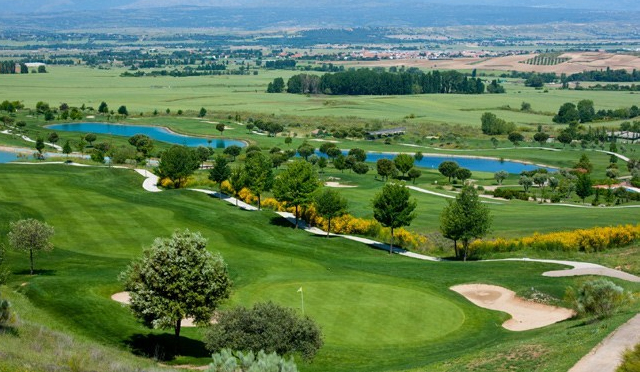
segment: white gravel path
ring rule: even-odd
[[[412,190],[419,192],[436,196],[443,197],[451,199],[455,199],[455,196],[450,195],[436,192],[420,188],[415,186],[407,185],[406,187]],[[485,201],[481,201],[481,203],[490,204],[494,204],[501,205],[502,203],[497,202]],[[478,195],[481,197],[487,197],[484,195]]]
[[[618,270],[612,269],[598,264],[574,261],[541,259],[521,258],[505,258],[507,259],[485,260],[479,261],[477,262],[506,261],[523,261],[549,263],[573,267],[570,269],[564,269],[544,272],[542,275],[548,277],[561,277],[587,275],[595,275],[612,277],[632,282],[640,282],[640,277]]]
[[[149,171],[145,169],[136,169],[134,170],[145,178],[142,185],[144,189],[150,192],[160,192],[162,191],[157,185],[159,181],[159,177],[155,175]]]

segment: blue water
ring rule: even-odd
[[[172,144],[185,145],[191,147],[205,146],[206,147],[211,146],[217,148],[224,148],[233,145],[244,147],[245,143],[241,141],[226,139],[212,139],[210,145],[207,138],[193,137],[174,133],[162,127],[127,125],[96,123],[74,123],[72,124],[60,124],[47,126],[48,129],[59,131],[69,131],[86,133],[105,134],[130,137],[136,134],[144,134],[155,140]]]
[[[16,153],[0,151],[0,163],[7,163],[18,159],[18,157]]]

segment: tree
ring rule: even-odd
[[[585,99],[578,102],[577,109],[579,115],[580,123],[584,123],[593,121],[595,114],[594,104],[592,100]]]
[[[497,138],[493,137],[490,140],[494,149],[498,147],[499,143],[499,140]]]
[[[72,149],[69,141],[67,140],[63,146],[62,152],[67,156],[68,159],[68,155],[72,153]]]
[[[196,153],[194,150],[185,146],[174,145],[163,152],[159,162],[158,168],[159,176],[169,178],[173,183],[176,188],[182,187],[193,172],[199,168],[200,162]]]
[[[518,183],[523,186],[525,192],[527,192],[529,189],[533,184],[533,179],[525,175],[522,175],[519,179]]]
[[[305,141],[299,146],[297,150],[299,155],[305,159],[306,161],[310,155],[314,154],[315,150],[315,149],[312,145]]]
[[[490,112],[485,112],[481,117],[481,129],[484,134],[491,135],[499,135],[508,133],[516,129],[515,124],[511,123],[508,123],[504,120],[498,117],[494,114]]]
[[[465,186],[457,196],[454,201],[449,201],[448,205],[443,209],[440,219],[441,223],[440,229],[444,236],[454,241],[454,246],[457,241],[461,241],[463,245],[462,257],[465,262],[469,254],[469,244],[471,240],[483,237],[488,231],[491,225],[492,219],[488,207],[482,204],[476,190],[471,186]],[[459,252],[456,246],[456,256],[459,257]]]
[[[343,170],[347,168],[346,159],[346,157],[340,153],[333,161],[333,164],[336,169],[341,171],[342,173],[343,171]]]
[[[393,253],[394,229],[404,226],[408,226],[416,216],[414,212],[417,205],[416,200],[410,200],[410,194],[408,189],[401,183],[386,183],[381,192],[375,195],[373,202],[373,206],[374,218],[384,226],[390,228],[391,238],[389,249],[389,254]]]
[[[328,155],[328,150],[332,148],[336,148],[337,147],[335,143],[327,142],[325,142],[321,144],[319,148],[319,152],[323,154]]]
[[[357,174],[361,175],[365,174],[369,171],[369,167],[366,163],[362,162],[356,162],[352,167],[353,171]]]
[[[212,148],[210,148],[203,146],[198,146],[195,150],[196,154],[201,166],[203,166],[205,161],[207,161],[214,151]]]
[[[102,114],[107,114],[109,113],[109,109],[107,103],[103,101],[102,101],[100,105],[99,104],[98,112]]]
[[[10,312],[11,307],[9,302],[0,296],[0,329],[7,325],[10,321],[12,317],[11,314],[11,310]]]
[[[593,170],[593,166],[588,157],[586,154],[582,154],[579,160],[575,165],[576,170],[577,169],[582,169],[588,173],[589,173]]]
[[[510,174],[506,171],[503,170],[499,171],[494,174],[494,179],[499,183],[497,184],[502,185],[503,180],[505,180],[509,175]]]
[[[351,173],[356,163],[358,162],[355,156],[351,155],[347,155],[345,158],[345,168],[349,169]]]
[[[223,150],[223,154],[227,155],[232,157],[232,161],[235,161],[235,158],[241,153],[242,149],[242,148],[236,145],[230,145]]]
[[[267,93],[282,93],[284,90],[285,85],[284,80],[282,77],[278,77],[268,84],[267,91]]]
[[[222,199],[222,183],[229,178],[231,174],[231,170],[228,164],[227,158],[221,155],[217,155],[214,160],[214,165],[210,170],[208,178],[214,182],[218,183],[220,192],[219,195]]]
[[[41,251],[51,251],[54,245],[49,241],[54,234],[54,229],[46,223],[35,219],[29,218],[10,223],[10,230],[7,237],[10,246],[15,250],[29,252],[30,262],[30,274],[33,275],[34,271],[34,253]]]
[[[212,363],[209,364],[207,372],[227,372],[231,371],[236,372],[271,371],[278,372],[299,372],[293,358],[287,360],[275,353],[267,354],[261,349],[256,355],[252,350],[246,353],[239,351],[233,352],[226,348],[217,353],[212,354]]]
[[[563,144],[563,148],[567,146],[566,145],[571,143],[573,141],[573,137],[572,136],[568,131],[564,130],[558,135],[557,139],[559,142]]]
[[[164,329],[174,329],[176,351],[181,329],[181,321],[186,318],[193,318],[198,325],[209,325],[213,314],[221,301],[229,297],[231,284],[226,264],[220,254],[212,254],[206,249],[207,241],[199,232],[192,233],[188,230],[174,232],[170,238],[156,238],[149,248],[144,249],[142,257],[134,261],[120,274],[119,278],[130,295],[132,312],[148,326]]]
[[[547,140],[548,140],[549,136],[547,133],[541,132],[536,132],[533,137],[535,141],[539,143],[541,147]]]
[[[330,159],[334,159],[341,155],[343,155],[341,150],[338,148],[334,146],[335,147],[329,147],[331,148],[327,149],[327,155]]]
[[[438,170],[443,176],[448,177],[448,181],[451,182],[451,178],[455,173],[455,172],[459,167],[458,163],[453,161],[445,161],[441,163],[440,163],[438,167]]]
[[[454,174],[454,177],[460,180],[464,185],[464,182],[468,179],[472,177],[472,173],[469,169],[465,168],[457,168]]]
[[[204,338],[207,349],[212,352],[218,351],[224,348],[240,350],[275,352],[282,355],[292,353],[299,353],[305,360],[311,360],[323,344],[321,331],[317,324],[309,317],[299,315],[293,309],[281,306],[271,302],[257,303],[250,309],[239,306],[226,311],[220,311],[216,324],[212,325],[206,333]]]
[[[35,147],[39,154],[42,154],[42,150],[45,148],[45,144],[43,139],[40,137],[39,136],[36,140],[36,142]]]
[[[225,131],[225,124],[221,123],[217,124],[216,125],[216,130],[217,130],[221,133],[221,137],[223,134],[224,129]]]
[[[320,173],[324,173],[324,168],[326,168],[328,164],[328,162],[326,158],[324,157],[320,157],[318,160],[317,165],[320,170]]]
[[[258,208],[260,211],[261,205],[261,195],[265,192],[270,190],[273,184],[274,177],[273,176],[273,164],[270,157],[261,152],[255,152],[248,156],[245,162],[245,169],[246,185],[258,199]]]
[[[346,198],[342,197],[338,191],[329,188],[321,190],[323,191],[316,195],[314,202],[317,214],[326,219],[328,223],[327,236],[328,238],[331,231],[331,222],[332,218],[341,216],[347,213],[347,202]]]
[[[382,178],[385,182],[391,175],[391,177],[395,176],[396,172],[395,164],[392,160],[384,158],[380,158],[376,163],[377,172]]]
[[[290,145],[292,142],[292,138],[288,136],[284,139],[285,144]]]
[[[574,122],[578,122],[580,119],[580,115],[574,103],[564,103],[560,108],[557,114],[552,118],[553,122],[564,124]]]
[[[207,110],[203,107],[202,106],[199,112],[198,117],[203,118],[206,116],[207,112]]]
[[[53,143],[51,144],[56,144],[59,140],[59,135],[55,132],[50,132],[47,138],[48,142]]]
[[[418,151],[414,154],[414,158],[416,162],[420,162],[424,157],[423,153]]]
[[[273,187],[273,193],[276,199],[281,202],[285,202],[289,205],[295,207],[295,228],[298,228],[299,212],[299,207],[307,204],[312,201],[312,196],[315,191],[320,185],[318,178],[311,164],[305,161],[298,160],[289,164],[286,170],[278,175],[275,180]]]
[[[587,197],[593,194],[592,181],[590,177],[587,173],[583,173],[578,175],[576,180],[575,191],[577,195],[581,198],[583,203]]]
[[[524,140],[524,136],[519,132],[517,132],[513,131],[515,132],[510,132],[508,135],[508,140],[513,143],[514,146],[518,146],[520,142],[521,142]]]
[[[89,133],[85,135],[84,139],[88,142],[90,146],[93,146],[93,142],[97,140],[97,138],[96,134],[92,133]]]
[[[128,112],[127,107],[123,105],[121,105],[118,109],[117,111],[119,115],[125,116],[125,117],[129,115]]]
[[[353,156],[356,160],[358,162],[365,162],[367,158],[366,152],[362,149],[358,148],[354,148],[350,149],[347,155],[349,156]]]
[[[229,177],[229,184],[233,193],[233,195],[236,201],[236,206],[238,206],[239,192],[245,187],[246,183],[246,179],[243,167],[237,166],[231,170],[231,173]]]
[[[129,144],[135,147],[137,152],[141,153],[144,158],[148,158],[153,150],[154,146],[153,140],[149,136],[142,134],[136,134],[128,139]]]
[[[532,107],[530,103],[526,102],[523,101],[521,104],[521,111],[525,111],[526,112],[531,111]]]
[[[393,161],[395,165],[396,169],[402,173],[402,174],[404,178],[406,174],[414,165],[414,163],[415,159],[411,156],[410,155],[401,153],[396,156]]]
[[[82,154],[84,153],[84,149],[86,148],[86,144],[87,144],[83,137],[81,137],[79,141],[76,143],[76,147],[78,151]]]
[[[541,197],[544,198],[545,185],[548,180],[548,175],[545,173],[535,173],[533,177],[533,181],[541,190]]]
[[[421,170],[420,170],[415,167],[413,167],[408,171],[407,175],[412,181],[414,185],[415,183],[417,178],[419,178],[422,174]]]

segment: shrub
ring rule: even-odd
[[[10,305],[8,301],[0,297],[0,328],[7,326],[11,319]]]
[[[606,279],[597,279],[585,283],[576,291],[572,289],[568,290],[567,295],[568,299],[574,304],[574,307],[579,316],[588,317],[592,317],[596,319],[603,319],[609,317],[615,313],[629,302],[630,296],[625,292],[623,288]]]
[[[293,309],[280,306],[271,302],[255,304],[251,310],[240,306],[219,314],[218,323],[211,326],[206,332],[205,341],[208,350],[216,352],[226,348],[238,350],[258,352],[264,350],[269,353],[275,352],[281,355],[292,353],[299,353],[307,360],[313,359],[317,351],[323,344],[321,331],[315,322],[307,316],[299,316]]]
[[[623,361],[616,371],[619,372],[635,372],[640,371],[640,344],[637,344],[633,350],[626,351],[623,357]]]
[[[233,352],[228,349],[223,349],[219,352],[212,355],[213,362],[209,365],[208,372],[248,372],[261,371],[284,372],[297,372],[297,367],[292,358],[288,361],[275,353],[267,354],[262,350],[257,353],[257,355],[250,351],[247,354],[240,351]]]

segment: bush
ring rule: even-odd
[[[0,296],[0,328],[4,327],[8,325],[11,319],[10,305],[8,301],[1,298]]]
[[[576,291],[572,289],[568,290],[567,295],[568,299],[572,302],[578,315],[584,317],[592,317],[596,319],[603,319],[611,316],[628,303],[631,297],[625,292],[623,288],[606,279],[597,279],[585,283]]]
[[[240,351],[233,352],[228,349],[224,349],[217,353],[212,355],[213,362],[209,365],[208,372],[248,372],[261,371],[284,372],[297,372],[297,367],[292,358],[288,361],[275,353],[267,354],[261,350],[256,356],[253,352],[243,353]]]
[[[635,372],[640,371],[640,344],[637,344],[633,350],[626,351],[623,357],[623,361],[616,371],[619,372]]]
[[[300,353],[304,359],[311,360],[323,343],[321,331],[315,322],[307,316],[299,316],[293,309],[280,306],[271,302],[255,304],[253,308],[237,307],[219,314],[218,323],[211,326],[206,332],[205,341],[208,350],[216,352],[226,348],[238,350],[258,352],[264,350],[269,353],[275,352],[281,355],[292,353]]]

